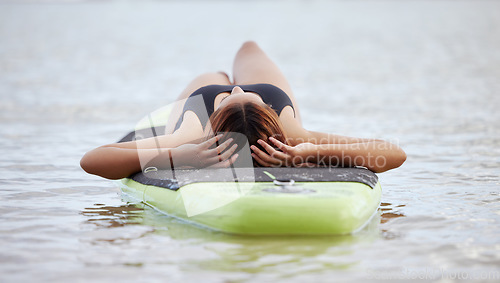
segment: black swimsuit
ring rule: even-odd
[[[186,111],[193,111],[198,117],[204,128],[207,123],[209,118],[214,112],[214,103],[217,95],[224,92],[231,92],[236,85],[209,85],[200,88],[191,94],[184,105],[182,114],[176,124],[174,131],[180,127],[183,121],[183,117]],[[252,92],[257,94],[262,98],[263,102],[269,105],[279,116],[284,107],[289,106],[293,107],[292,102],[287,94],[279,88],[270,84],[254,84],[250,85],[237,85],[245,92]],[[203,100],[203,105],[201,102],[197,96],[200,95]],[[209,116],[204,115],[205,113]]]

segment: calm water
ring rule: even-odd
[[[0,1],[0,246],[0,282],[54,281],[205,282],[363,282],[367,280],[406,279],[446,282],[467,278],[500,280],[500,113],[500,17],[500,3],[492,1],[428,2],[334,2],[308,1],[286,2],[196,2],[154,1],[138,3],[132,1],[24,3]],[[384,190],[379,214],[366,229],[353,236],[309,238],[291,237],[254,238],[230,236],[195,228],[140,205],[131,205],[112,182],[85,174],[77,165],[82,154],[94,147],[117,140],[145,114],[172,101],[194,75],[207,71],[230,70],[231,59],[240,44],[249,38],[258,41],[289,77],[303,112],[304,124],[310,129],[356,136],[385,138],[401,144],[409,158],[401,168],[379,175]]]

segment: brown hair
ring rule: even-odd
[[[248,139],[249,146],[254,145],[266,152],[256,141],[260,139],[267,141],[269,137],[273,137],[287,145],[286,138],[282,125],[276,112],[268,105],[257,104],[253,102],[246,102],[244,103],[234,103],[218,109],[210,116],[210,122],[214,134],[223,133],[228,133],[223,139],[232,137],[238,145],[237,152],[245,145]],[[239,133],[243,135],[233,135],[230,133]],[[254,165],[259,166],[254,160]]]

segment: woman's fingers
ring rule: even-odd
[[[258,163],[264,167],[276,167],[276,165],[271,164],[264,161],[260,158],[256,155],[258,154],[252,153],[251,155],[257,162]]]
[[[209,167],[214,168],[226,168],[228,167],[235,162],[238,157],[238,154],[234,154],[228,159],[222,162],[220,162],[216,163]]]
[[[218,153],[207,155],[209,154],[206,155],[204,163],[208,166],[210,166],[219,163],[223,162],[231,158],[237,148],[237,144],[233,144],[233,146],[224,152],[225,153],[219,154]]]
[[[282,152],[278,151],[267,143],[267,142],[264,141],[259,139],[257,142],[263,147],[270,156],[279,159],[284,160],[288,158],[288,155]]]
[[[257,147],[253,145],[252,144],[251,148],[253,152],[252,156],[256,156],[262,161],[267,164],[271,164],[269,165],[267,165],[269,167],[270,165],[279,166],[283,165],[283,161],[279,159],[275,158],[264,152]],[[260,165],[266,166],[266,165],[264,165],[259,162]],[[257,157],[256,160],[258,160]]]
[[[200,145],[202,148],[203,149],[207,149],[211,147],[214,144],[220,140],[223,136],[223,134],[218,134],[220,135],[217,135],[200,144]]]
[[[200,144],[198,148],[201,164],[206,164],[203,166],[218,167],[229,167],[236,159],[237,154],[234,154],[237,148],[237,144],[233,144],[233,139],[229,138],[220,144],[213,148],[209,148],[220,141],[224,134],[219,134]],[[292,151],[293,147],[287,145],[272,137],[270,137],[268,142],[262,140],[258,140],[259,145],[265,150],[260,149],[254,145],[251,146],[252,154],[253,157],[261,166],[272,167],[286,166],[291,160],[293,155]],[[300,166],[310,166],[309,164],[305,165],[296,164]],[[278,149],[277,149],[271,145],[275,145]]]
[[[236,150],[238,145],[237,144],[233,144],[230,148],[223,153],[218,155],[216,158],[219,160],[217,161],[224,161],[228,159],[233,155]]]
[[[269,137],[269,140],[277,147],[282,151],[284,152],[288,152],[291,147],[285,144],[273,137]]]
[[[233,139],[231,138],[229,138],[221,144],[216,147],[215,148],[206,150],[206,153],[208,157],[211,157],[219,155],[230,146],[233,141]]]

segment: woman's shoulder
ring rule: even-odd
[[[311,134],[308,130],[304,129],[299,119],[296,117],[294,109],[291,107],[285,107],[279,116],[281,122],[283,126],[284,131],[288,139],[293,140],[291,141],[296,141],[297,144],[309,140],[311,136]]]

